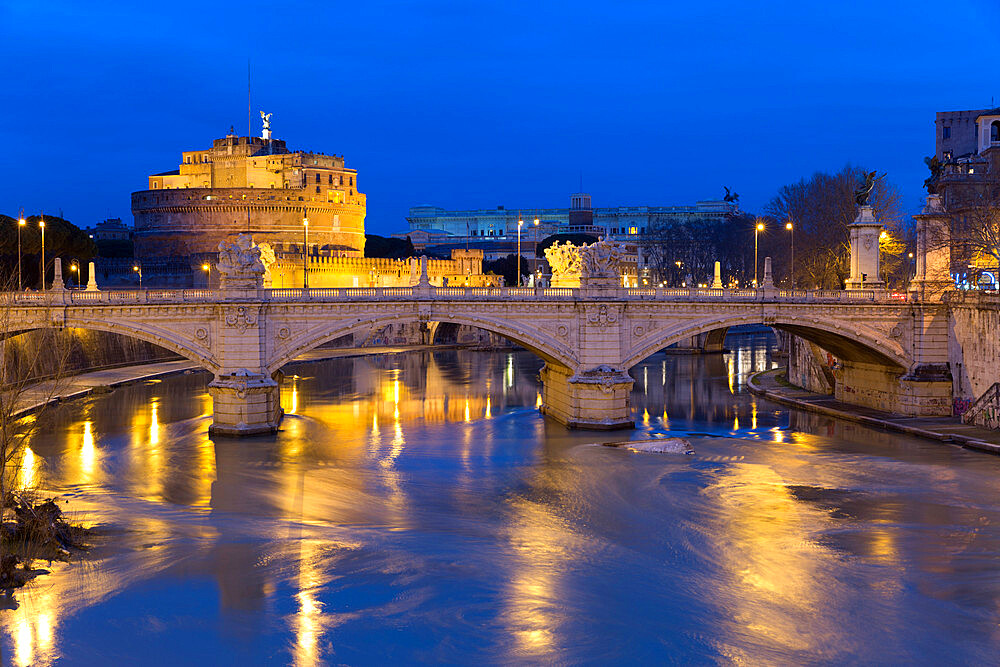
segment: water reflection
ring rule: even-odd
[[[50,414],[19,470],[22,479],[69,496],[82,519],[112,527],[87,560],[54,569],[40,584],[17,594],[18,608],[0,611],[1,646],[14,665],[43,664],[67,657],[73,647],[101,648],[108,658],[131,663],[154,655],[171,664],[212,661],[320,663],[390,661],[582,662],[664,661],[768,663],[870,661],[988,662],[999,639],[1000,583],[993,565],[1000,556],[1000,460],[778,407],[745,393],[747,374],[774,365],[773,339],[763,332],[729,339],[727,355],[655,355],[632,370],[638,434],[686,433],[695,444],[695,456],[636,455],[591,444],[630,435],[572,432],[537,414],[539,361],[528,353],[447,351],[342,359],[288,367],[282,399],[287,415],[277,437],[210,441],[204,376],[182,376],[67,405]]]

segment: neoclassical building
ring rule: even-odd
[[[308,241],[308,246],[346,256],[364,256],[366,199],[358,190],[356,170],[347,168],[343,156],[289,150],[283,140],[269,138],[270,130],[265,128],[265,137],[243,137],[232,134],[213,141],[212,148],[183,152],[178,169],[148,176],[149,189],[132,193],[132,210],[135,220],[135,244],[137,259],[193,257],[192,265],[217,249],[218,243],[242,232],[251,232],[257,242],[279,246],[300,245]]]
[[[935,152],[937,170],[930,180],[930,191],[941,196],[943,205],[951,218],[951,272],[957,283],[964,287],[977,286],[988,289],[997,289],[999,274],[996,257],[982,251],[983,242],[994,238],[995,213],[1000,204],[1000,108],[944,112],[937,112]]]

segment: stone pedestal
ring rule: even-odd
[[[951,274],[951,252],[950,219],[944,210],[940,195],[929,195],[922,214],[914,216],[917,234],[916,261],[916,273],[907,291],[917,300],[940,300],[945,292],[956,289]]]
[[[605,277],[582,277],[580,283],[581,295],[585,297],[592,298],[614,299],[618,297],[624,289],[621,278]]]
[[[213,401],[214,420],[208,431],[213,435],[242,436],[277,432],[283,413],[280,403],[280,385],[277,380],[264,374],[251,372],[244,368],[232,373],[216,375],[214,380],[208,384]]]
[[[634,382],[627,372],[607,366],[601,366],[585,371],[574,373],[568,368],[547,363],[540,373],[543,384],[543,399],[542,412],[571,428],[602,430],[629,429],[635,426],[630,404],[630,393]]]
[[[883,226],[875,220],[871,206],[864,204],[861,208],[854,224],[848,226],[850,238],[851,259],[850,274],[845,286],[847,290],[866,289],[884,289],[885,283],[881,280],[880,267],[879,239]]]

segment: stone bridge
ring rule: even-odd
[[[426,284],[401,288],[266,289],[245,283],[214,290],[65,290],[58,274],[55,287],[49,292],[0,294],[5,304],[7,335],[47,327],[77,327],[134,336],[171,350],[195,362],[215,376],[208,385],[214,402],[213,433],[240,435],[275,431],[280,423],[280,368],[294,357],[345,334],[365,334],[389,324],[411,322],[466,324],[494,332],[534,352],[546,362],[542,372],[544,413],[571,427],[607,429],[632,426],[629,369],[650,355],[674,343],[707,332],[717,339],[729,326],[764,324],[816,343],[843,361],[837,397],[860,404],[892,406],[893,411],[914,415],[950,414],[951,384],[948,373],[948,306],[943,301],[873,290],[821,291],[698,289],[544,288],[436,288]]]

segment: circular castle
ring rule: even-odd
[[[308,220],[308,246],[340,256],[364,256],[366,197],[357,190],[357,170],[345,168],[343,156],[288,150],[284,140],[271,139],[267,128],[264,137],[240,137],[232,133],[213,142],[211,149],[183,152],[181,165],[175,170],[149,176],[149,189],[132,193],[132,210],[135,220],[135,251],[138,258],[184,258],[195,264],[203,257],[215,255],[219,243],[249,231],[258,243],[266,242],[277,248],[303,244],[305,237],[304,219]]]

